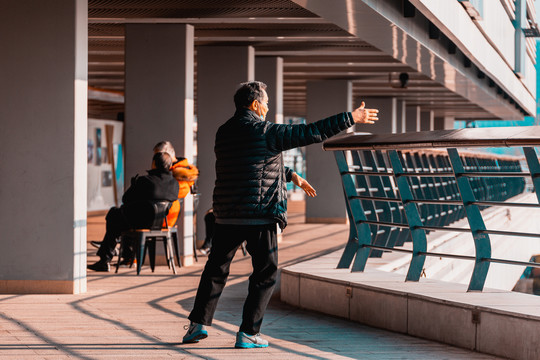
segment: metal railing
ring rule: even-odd
[[[540,127],[514,127],[506,128],[446,130],[398,134],[352,134],[326,141],[323,148],[334,152],[342,181],[350,224],[349,238],[337,268],[348,268],[352,266],[352,271],[364,271],[368,257],[380,257],[384,251],[411,253],[412,257],[406,277],[406,281],[418,281],[421,276],[426,256],[471,260],[475,262],[468,290],[479,291],[483,289],[490,264],[497,263],[535,267],[540,267],[540,263],[493,258],[491,254],[491,244],[490,235],[503,235],[511,237],[533,237],[540,238],[540,234],[487,229],[481,212],[484,208],[494,206],[540,208],[540,166],[534,146],[540,146]],[[432,231],[468,232],[472,234],[475,248],[474,256],[427,251],[427,234]],[[524,156],[520,159],[516,157],[485,155],[463,151],[475,147],[520,147]],[[527,178],[532,184],[539,203],[519,203],[505,201],[525,191]],[[469,228],[452,227],[448,225],[462,218],[468,219]],[[412,241],[412,250],[398,247],[406,241]],[[520,162],[526,163],[529,171],[523,171]]]

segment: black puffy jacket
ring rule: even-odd
[[[222,219],[245,220],[246,225],[251,220],[270,220],[278,222],[283,229],[287,223],[287,197],[286,182],[291,180],[292,172],[286,171],[283,162],[282,151],[323,141],[354,125],[351,113],[346,112],[309,124],[292,125],[278,124],[262,120],[255,113],[248,109],[236,110],[233,117],[220,127],[217,132],[215,145],[216,163],[216,179],[213,197],[213,210],[217,220]]]
[[[149,173],[144,176],[136,176],[131,179],[131,185],[125,192],[122,198],[123,205],[121,206],[122,212],[131,227],[136,228],[147,228],[152,224],[154,217],[153,208],[149,207],[149,202],[154,201],[173,201],[177,200],[179,191],[179,185],[177,180],[173,177],[171,172],[167,170],[152,169],[147,171]]]

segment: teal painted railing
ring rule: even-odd
[[[324,149],[334,152],[342,181],[350,224],[349,239],[337,267],[363,271],[369,257],[380,257],[384,251],[398,251],[412,254],[406,281],[418,281],[421,275],[426,256],[473,260],[474,266],[469,285],[469,291],[482,291],[491,263],[540,267],[540,263],[492,258],[490,234],[512,237],[533,237],[540,238],[540,234],[487,229],[482,216],[482,209],[492,206],[540,208],[540,167],[535,147],[540,145],[540,127],[511,127],[509,128],[444,130],[399,134],[351,134],[324,142]],[[427,234],[432,231],[468,232],[472,234],[475,250],[475,256],[427,252]],[[507,147],[519,147],[523,154],[522,159],[470,152],[469,148],[488,148]],[[515,203],[506,201],[525,191],[527,179],[536,192],[538,203]],[[462,218],[468,219],[469,228],[458,228],[449,225]],[[412,241],[412,250],[399,247],[406,241]],[[526,165],[529,171],[522,171],[521,162]]]

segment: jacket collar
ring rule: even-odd
[[[243,109],[237,109],[235,113],[235,117],[244,118],[252,118],[253,120],[264,121],[263,119],[251,110],[246,108],[241,108]]]
[[[170,171],[169,170],[157,169],[150,169],[152,170],[147,170],[147,173],[150,175],[167,175],[167,174],[171,175]]]

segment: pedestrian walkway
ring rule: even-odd
[[[270,341],[270,347],[263,349],[234,349],[235,334],[239,324],[243,300],[247,292],[247,280],[250,273],[250,258],[239,251],[231,267],[231,275],[220,301],[213,326],[209,328],[209,338],[198,343],[184,345],[180,343],[195,294],[205,257],[199,257],[199,262],[192,266],[179,269],[179,274],[174,276],[166,266],[158,266],[153,274],[146,265],[137,277],[135,269],[121,268],[118,274],[88,272],[88,293],[77,295],[0,295],[0,359],[217,359],[404,359],[497,359],[491,356],[417,338],[369,327],[345,320],[299,309],[281,303],[278,296],[274,296],[269,306],[262,329],[264,337]],[[303,215],[298,209],[298,204],[292,204],[290,216],[291,220],[279,245],[280,268],[334,251],[344,246],[348,235],[348,225],[303,224]],[[104,231],[104,215],[88,217],[88,241],[99,240]],[[96,261],[95,249],[90,246],[88,262]]]

